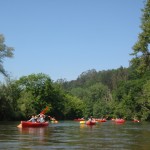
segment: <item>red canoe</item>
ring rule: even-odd
[[[95,125],[96,123],[96,121],[86,121],[86,125]]]
[[[106,119],[104,118],[102,119],[98,119],[95,121],[100,122],[106,122]]]
[[[123,119],[115,119],[116,124],[117,123],[121,123],[121,124],[125,122],[125,120]]]
[[[36,122],[22,121],[21,122],[22,127],[45,127],[49,125],[49,122],[42,122],[44,123]]]

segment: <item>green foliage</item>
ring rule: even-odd
[[[32,92],[28,92],[22,91],[19,99],[18,100],[18,106],[21,113],[22,111],[25,115],[26,116],[31,116],[33,114],[38,114],[39,112],[38,113],[34,107],[33,100],[34,99],[31,93]]]
[[[75,88],[72,88],[70,91],[71,94],[83,100],[86,96],[88,91],[87,89],[79,87]]]
[[[147,82],[143,85],[142,92],[142,93],[138,100],[138,104],[140,105],[140,110],[138,115],[140,116],[142,120],[150,120],[150,80],[146,81]]]
[[[8,84],[1,84],[0,87],[0,111],[1,115],[0,116],[0,120],[11,120],[13,117],[17,107],[17,98],[19,97],[17,89],[15,86],[13,81],[9,81],[9,82],[6,83]]]
[[[4,42],[5,42],[5,39],[3,35],[1,33],[0,35],[0,73],[1,73],[6,76],[7,76],[7,74],[3,66],[4,57],[5,58],[9,58],[13,57],[13,53],[14,49],[12,47],[8,47]]]
[[[97,83],[91,86],[87,89],[86,90],[86,94],[84,98],[83,96],[83,100],[86,106],[85,108],[84,115],[86,118],[90,116],[96,116],[94,117],[100,116],[98,117],[106,115],[109,111],[109,106],[108,104],[110,100],[111,102],[111,98],[109,89],[107,87],[100,83]]]
[[[14,120],[26,118],[34,114],[39,114],[44,108],[48,107],[50,109],[47,113],[48,115],[53,116],[58,119],[72,119],[75,117],[84,115],[83,114],[84,106],[82,101],[78,98],[65,93],[59,83],[53,83],[50,78],[46,75],[41,73],[42,74],[32,74],[28,76],[24,76],[22,77],[18,80],[9,80],[5,83],[7,84],[0,85],[0,107],[1,115],[0,120]]]
[[[64,114],[66,119],[72,119],[80,117],[83,117],[84,105],[84,104],[81,100],[76,97],[74,97],[70,95],[67,94],[66,96],[65,103],[65,107],[64,112],[65,110]]]
[[[149,98],[146,98],[147,96],[148,91],[146,90],[148,85],[148,82],[146,85],[145,82],[147,82],[144,77],[143,79],[132,80],[127,82],[123,82],[115,92],[114,90],[114,96],[116,108],[115,106],[114,110],[114,114],[119,117],[122,116],[123,116],[129,119],[133,118],[136,116],[137,116],[142,119],[143,117],[144,119],[142,120],[145,120],[149,118],[148,114],[146,112],[149,110],[149,106],[146,104],[150,103],[146,100]],[[145,112],[147,115],[144,115]]]
[[[108,103],[105,102],[107,101],[102,100],[100,101],[96,101],[98,102],[94,103],[93,108],[93,116],[97,118],[104,118],[108,115],[110,111]]]
[[[29,98],[29,99],[32,98],[30,103],[32,104],[33,110],[37,110],[39,112],[48,105],[52,103],[53,103],[54,89],[52,86],[52,82],[50,78],[48,76],[41,73],[39,74],[32,74],[28,76],[24,76],[20,78],[17,82],[18,85],[23,94],[23,98],[25,95],[25,97],[31,95]],[[28,91],[30,94],[28,95]]]
[[[31,115],[40,113],[47,105],[50,109],[47,113],[52,116],[54,116],[58,119],[72,119],[80,117],[88,118],[89,116],[93,116],[98,118],[101,117],[113,116],[118,117],[124,117],[128,119],[132,119],[134,117],[144,120],[150,120],[150,93],[150,73],[146,72],[142,78],[137,77],[137,79],[124,81],[120,79],[120,82],[117,83],[117,88],[115,88],[111,91],[108,87],[100,82],[98,82],[92,85],[88,86],[83,85],[84,88],[76,86],[66,91],[63,89],[63,85],[57,82],[53,83],[47,75],[43,74],[34,74],[27,76],[22,77],[18,80],[7,80],[6,84],[0,85],[0,108],[1,114],[3,114],[0,118],[0,120],[8,119],[6,120],[26,118]],[[120,67],[117,71],[112,70],[112,76],[109,77],[112,79],[115,73],[120,71]]]
[[[150,42],[150,0],[147,0],[145,4],[145,8],[141,11],[143,12],[141,20],[141,26],[140,26],[142,31],[140,34],[139,33],[138,40],[133,47],[133,51],[132,55],[133,55],[136,57],[131,60],[131,65],[136,66],[136,70],[138,74],[143,75],[146,71],[150,70],[150,50],[149,52],[150,44],[149,46]]]

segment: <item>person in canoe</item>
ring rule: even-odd
[[[91,116],[90,115],[89,121],[93,121],[93,117]]]
[[[32,117],[27,121],[32,122],[36,122],[35,116],[33,114]]]
[[[50,118],[51,123],[58,123],[58,120],[55,119],[55,117],[48,116],[49,120]]]
[[[38,119],[39,122],[41,123],[45,122],[45,115],[41,114],[40,115]]]
[[[31,119],[27,120],[30,122],[38,122],[42,123],[45,122],[45,115],[41,114],[36,116],[32,115]]]

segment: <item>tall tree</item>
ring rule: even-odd
[[[1,33],[0,36],[0,73],[1,73],[6,76],[7,76],[7,74],[3,66],[3,64],[4,58],[8,57],[9,58],[13,57],[13,53],[14,49],[11,47],[6,46],[4,42],[5,42],[5,39],[3,35]]]
[[[52,85],[52,82],[49,76],[41,73],[37,74],[32,74],[28,76],[24,76],[22,77],[17,81],[18,85],[22,91],[22,97],[20,99],[20,104],[22,103],[24,106],[25,102],[29,105],[35,109],[33,110],[37,110],[37,112],[40,112],[44,107],[48,106],[48,103],[54,103],[53,101],[55,100],[54,96],[54,89]],[[32,97],[32,101],[27,101],[24,99],[31,99]]]
[[[146,72],[144,71],[150,70],[150,53],[149,48],[150,50],[150,44],[149,46],[150,42],[150,0],[146,0],[145,2],[145,6],[143,10],[142,8],[142,12],[141,25],[140,27],[142,31],[139,35],[138,38],[138,40],[133,47],[133,51],[135,51],[131,54],[135,56],[137,56],[131,60],[131,63],[139,74],[142,74]]]

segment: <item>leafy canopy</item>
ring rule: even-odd
[[[0,73],[1,73],[6,76],[7,76],[7,74],[3,66],[4,57],[5,58],[9,58],[13,57],[13,53],[14,49],[15,48],[9,47],[4,43],[5,41],[5,39],[3,35],[1,33],[0,35]]]

